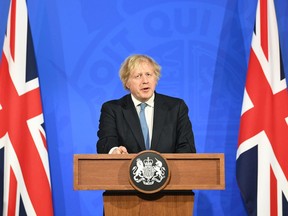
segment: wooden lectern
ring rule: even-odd
[[[171,174],[169,183],[163,190],[155,194],[144,194],[134,190],[129,181],[129,166],[130,162],[137,154],[114,155],[102,154],[76,154],[74,157],[74,190],[105,190],[103,197],[104,203],[105,216],[115,215],[119,216],[124,215],[182,215],[193,215],[194,195],[193,190],[225,190],[224,154],[161,154],[168,162]]]

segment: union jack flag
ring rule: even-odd
[[[256,18],[251,47],[249,63],[240,124],[236,166],[236,172],[238,184],[249,215],[272,216],[288,215],[288,165],[287,161],[288,157],[288,94],[283,65],[279,40],[276,14],[273,0],[259,0],[257,7]]]
[[[4,215],[53,215],[52,199],[49,166],[45,132],[38,77],[33,45],[28,18],[26,0],[11,0],[8,20],[0,66],[0,179],[0,210]]]

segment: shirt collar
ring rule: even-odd
[[[153,108],[154,106],[154,102],[155,94],[154,92],[152,96],[148,101],[144,102],[149,106]],[[136,107],[140,104],[142,103],[142,102],[138,100],[131,94],[131,97],[135,107]]]

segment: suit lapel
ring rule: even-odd
[[[134,106],[134,104],[131,98],[131,94],[127,95],[125,102],[123,106],[123,114],[130,128],[131,132],[134,136],[138,144],[142,150],[145,150],[145,145],[143,136],[139,119],[137,112]]]
[[[165,103],[159,95],[155,93],[154,108],[154,113],[153,128],[153,132],[151,144],[151,149],[155,150],[156,148],[157,150],[157,144],[158,144],[161,133],[164,126],[165,121],[168,111],[167,106],[166,108]]]

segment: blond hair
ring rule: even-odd
[[[128,89],[126,85],[132,71],[143,62],[146,62],[150,64],[154,68],[154,72],[156,76],[156,77],[158,81],[161,75],[161,66],[152,58],[146,55],[140,54],[133,54],[135,55],[131,55],[125,59],[125,60],[121,65],[119,72],[120,78],[122,82],[123,86],[127,91]]]

